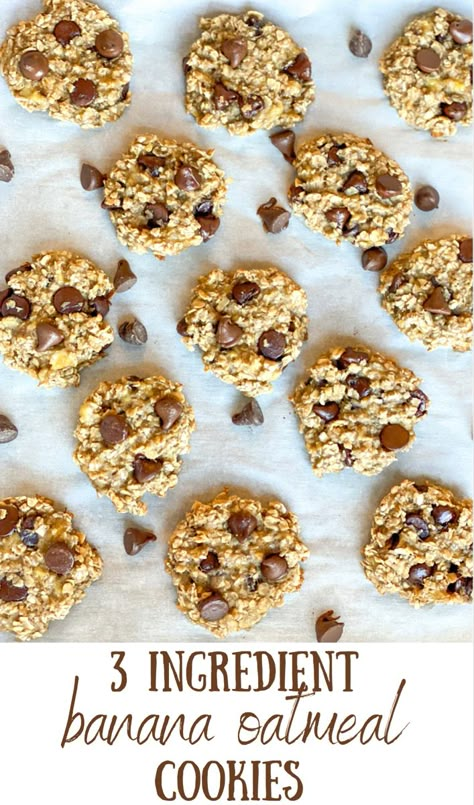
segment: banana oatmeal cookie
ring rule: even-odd
[[[188,142],[181,143],[152,134],[136,137],[129,150],[113,167],[104,183],[104,197],[103,206],[108,210],[120,241],[134,252],[143,253],[149,249],[158,259],[177,254],[183,250],[209,240],[218,230],[227,188],[223,171],[219,169],[212,159],[213,150],[206,151]]]
[[[56,509],[52,501],[40,496],[0,499],[0,631],[10,632],[22,641],[40,637],[44,634],[52,620],[65,618],[71,608],[83,598],[89,585],[100,577],[102,569],[102,561],[98,553],[86,540],[84,534],[74,529],[72,522],[73,517],[68,511]]]
[[[270,609],[284,605],[284,594],[299,590],[303,580],[303,571],[299,563],[309,557],[309,551],[300,540],[298,519],[280,502],[274,500],[264,506],[259,500],[238,498],[225,490],[210,503],[195,502],[183,521],[179,523],[170,539],[165,566],[177,590],[177,606],[192,622],[208,629],[217,637],[225,637],[234,632],[249,628],[261,620]]]
[[[397,163],[375,148],[371,141],[349,133],[326,133],[301,145],[292,164],[297,174],[287,196],[295,213],[302,215],[310,229],[340,243],[346,240],[364,249],[392,242],[402,235],[409,222],[409,217],[413,204],[413,194],[408,178]]]
[[[45,111],[55,118],[73,122],[84,128],[99,127],[120,117],[130,102],[131,96],[129,85],[132,69],[132,58],[127,34],[119,30],[118,23],[104,10],[84,0],[45,0],[43,12],[31,20],[20,22],[9,30],[0,51],[0,68],[16,101],[29,111]]]
[[[192,46],[183,63],[186,86],[185,107],[201,126],[212,128],[223,126],[232,134],[247,135],[259,129],[269,129],[276,126],[291,126],[302,120],[308,107],[314,98],[314,85],[311,79],[311,63],[305,51],[294,42],[287,33],[265,19],[260,12],[248,11],[239,15],[226,14],[200,20],[202,35]]]
[[[363,567],[367,577],[381,594],[396,593],[406,599],[415,607],[436,603],[470,603],[472,599],[473,573],[472,548],[472,501],[468,499],[458,499],[448,490],[429,481],[421,483],[405,480],[400,484],[393,487],[380,503],[374,515],[370,540],[363,550]]]
[[[472,329],[472,238],[460,234],[440,239],[423,241],[414,251],[400,256],[381,274],[379,290],[383,307],[390,313],[399,329],[412,340],[421,340],[428,350],[440,347],[450,347],[458,352],[470,350]]]
[[[109,497],[118,511],[139,515],[146,515],[147,507],[141,499],[146,492],[162,497],[177,483],[182,463],[181,454],[189,452],[190,437],[195,425],[193,411],[183,395],[181,385],[160,376],[142,378],[131,376],[122,378],[115,382],[102,382],[81,406],[75,434],[78,444],[74,454],[74,460],[89,478],[99,495]]]
[[[411,21],[406,27],[402,35],[387,50],[380,62],[380,68],[384,78],[384,89],[391,103],[401,117],[412,126],[429,131],[436,138],[454,135],[457,130],[457,124],[468,125],[472,122],[472,22],[444,9],[439,8]]]
[[[113,292],[113,285],[105,273],[88,260],[67,251],[51,251],[35,255],[30,262],[8,272],[5,278],[8,287],[0,289],[0,352],[8,366],[27,373],[38,380],[39,385],[50,387],[66,387],[80,385],[80,371],[103,357],[105,349],[113,342],[113,329],[105,320],[110,304],[109,299]]]
[[[355,471],[368,476],[377,474],[394,461],[398,450],[408,450],[415,440],[414,426],[427,412],[430,400],[419,387],[420,381],[410,370],[400,367],[392,360],[363,346],[351,347],[338,347],[319,359],[311,369],[307,378],[297,386],[291,398],[299,421],[299,428],[303,435],[313,470],[318,477],[350,467]]]
[[[271,391],[273,382],[290,362],[296,359],[307,336],[306,294],[295,282],[277,268],[242,268],[228,274],[217,268],[199,279],[187,312],[176,328],[191,351],[197,344],[206,371],[210,370],[225,382],[232,383],[245,394],[252,397]]]

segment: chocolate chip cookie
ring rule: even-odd
[[[380,66],[384,79],[384,89],[391,103],[401,117],[412,126],[429,131],[432,136],[438,138],[455,134],[459,125],[469,125],[472,121],[472,22],[444,9],[437,9],[414,19],[407,25],[401,37],[395,40],[383,56]]]
[[[145,515],[148,509],[142,499],[146,492],[162,497],[177,483],[182,463],[181,456],[189,451],[190,437],[195,425],[193,411],[183,395],[181,385],[159,376],[141,378],[133,376],[122,378],[115,382],[102,382],[80,407],[78,423],[75,432],[78,444],[74,454],[75,461],[91,481],[99,496],[107,496],[119,511],[139,515]]]
[[[231,633],[252,627],[272,608],[282,606],[285,594],[299,590],[303,580],[303,571],[300,564],[310,553],[300,540],[298,519],[278,500],[266,504],[254,499],[243,499],[224,491],[210,503],[196,502],[171,536],[165,566],[177,590],[177,606],[193,622],[208,629],[217,637],[224,637]]]
[[[120,241],[134,252],[143,253],[149,249],[158,259],[177,254],[190,246],[199,245],[214,236],[219,226],[227,188],[224,174],[212,160],[213,150],[206,151],[190,143],[181,143],[152,134],[137,137],[129,150],[113,167],[104,183],[104,197],[103,206],[108,210]]]
[[[450,347],[458,352],[470,350],[472,329],[472,238],[460,235],[453,235],[442,239],[424,241],[412,252],[399,256],[381,275],[379,290],[383,307],[388,311],[401,331],[412,340],[421,340],[428,350],[440,347]]]
[[[436,603],[469,603],[472,599],[473,573],[472,548],[472,500],[455,498],[452,492],[429,481],[418,483],[405,479],[401,484],[393,487],[380,503],[374,515],[369,543],[363,549],[363,567],[367,577],[381,594],[396,593],[406,599],[415,607]]]
[[[289,35],[254,10],[238,15],[226,14],[200,20],[202,35],[192,46],[183,63],[186,86],[185,107],[195,118],[199,125],[210,128],[224,126],[231,134],[248,135],[259,129],[268,129],[278,126],[291,126],[303,119],[307,109],[314,98],[314,85],[311,79],[311,63],[305,51],[294,42]]]
[[[51,251],[35,255],[30,262],[8,272],[5,278],[7,288],[0,288],[0,352],[8,366],[27,373],[36,379],[40,385],[48,387],[79,386],[81,370],[103,357],[104,351],[113,341],[113,330],[105,320],[110,304],[109,299],[113,291],[113,285],[105,273],[88,260],[67,251]]]
[[[376,475],[395,460],[398,452],[408,450],[414,442],[414,426],[428,411],[429,399],[419,386],[420,381],[410,370],[400,367],[392,360],[363,346],[352,347],[336,347],[318,360],[302,383],[297,386],[291,398],[314,472],[319,478],[327,473],[338,472],[347,467],[365,475]]]
[[[85,536],[73,527],[73,515],[66,511],[57,509],[51,500],[40,496],[0,499],[0,631],[9,631],[22,641],[40,637],[46,632],[51,621],[65,618],[71,608],[83,598],[89,585],[100,577],[103,564],[98,553],[86,540]]]
[[[303,144],[298,148],[293,165],[296,175],[287,195],[295,213],[301,215],[309,228],[339,243],[346,240],[364,249],[392,242],[402,235],[409,222],[409,217],[413,204],[413,195],[408,178],[397,163],[375,148],[369,139],[364,139],[352,134],[331,134],[327,133]]]
[[[131,96],[129,85],[132,68],[132,58],[127,34],[119,30],[119,25],[107,12],[96,5],[82,0],[45,0],[43,12],[31,20],[21,22],[9,29],[0,50],[0,68],[15,99],[30,112],[45,111],[55,118],[75,123],[84,128],[99,127],[120,117],[130,102]]]
[[[186,314],[178,325],[178,331],[187,347],[192,350],[195,345],[199,347],[205,371],[210,370],[225,382],[232,383],[245,394],[252,397],[271,391],[273,382],[290,362],[296,359],[307,336],[306,294],[295,282],[277,268],[243,268],[227,274],[217,268],[199,279]]]

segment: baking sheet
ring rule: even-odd
[[[117,123],[89,132],[21,109],[0,79],[0,145],[10,150],[17,174],[9,185],[0,184],[1,267],[3,274],[41,250],[66,248],[82,253],[113,276],[118,258],[126,257],[140,280],[130,292],[115,297],[109,318],[114,327],[131,313],[145,323],[150,337],[145,347],[131,347],[117,338],[107,358],[84,372],[79,389],[39,390],[32,379],[0,364],[0,411],[12,418],[19,430],[18,440],[0,447],[0,497],[37,493],[50,497],[76,514],[76,522],[105,559],[103,577],[64,621],[52,623],[44,641],[213,641],[208,631],[192,626],[176,608],[174,589],[162,566],[168,537],[195,499],[209,500],[226,485],[235,492],[283,500],[299,517],[303,539],[311,549],[302,590],[247,633],[235,635],[234,642],[313,641],[315,615],[333,608],[345,623],[344,641],[468,641],[472,635],[470,606],[429,607],[416,611],[400,598],[379,596],[360,568],[360,548],[367,541],[372,513],[382,496],[402,478],[432,478],[463,496],[471,494],[470,356],[440,349],[430,353],[401,334],[378,303],[378,276],[360,269],[360,252],[348,243],[340,247],[309,230],[294,216],[287,230],[275,236],[264,233],[255,210],[272,195],[284,204],[292,170],[262,132],[241,139],[199,128],[184,111],[181,59],[198,33],[198,17],[249,7],[234,0],[211,1],[104,0],[104,5],[130,34],[135,61],[132,106]],[[349,131],[366,137],[400,163],[415,185],[435,184],[442,201],[433,214],[414,210],[405,238],[389,247],[389,257],[414,247],[424,238],[471,230],[471,131],[465,128],[448,141],[434,141],[427,133],[410,129],[387,103],[377,67],[378,58],[412,15],[434,8],[431,2],[323,0],[261,1],[257,8],[290,33],[311,55],[317,96],[303,123],[296,127],[297,138],[309,137],[320,130]],[[428,416],[417,425],[415,446],[380,475],[369,478],[348,471],[318,479],[314,476],[287,396],[318,355],[336,343],[360,343],[383,351],[419,375],[432,402]],[[266,421],[262,428],[236,428],[229,419],[243,399],[237,390],[204,373],[198,353],[188,353],[174,329],[198,276],[216,266],[229,270],[242,265],[278,265],[308,291],[309,336],[298,361],[287,369],[270,394],[260,398]],[[98,499],[92,486],[71,459],[78,406],[102,379],[156,371],[182,383],[198,422],[177,486],[162,500],[148,496],[149,515],[136,519],[117,514],[108,499]],[[101,193],[84,193],[79,182],[80,164],[87,160],[106,172],[137,134],[151,131],[215,149],[215,161],[233,178],[219,233],[207,244],[160,263],[150,255],[135,255],[119,245],[106,211],[100,209]],[[134,558],[124,554],[122,532],[132,522],[155,531],[159,540]],[[11,0],[0,5],[0,37],[11,24],[39,12],[37,0]],[[355,59],[346,47],[351,26],[361,27],[374,41],[369,59]],[[456,1],[451,10],[470,17],[470,3]]]

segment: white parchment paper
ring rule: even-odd
[[[303,538],[311,550],[302,590],[250,631],[237,636],[236,642],[313,641],[315,616],[331,607],[345,621],[344,639],[355,641],[467,641],[472,633],[470,606],[427,607],[417,612],[400,598],[380,596],[366,579],[360,565],[360,549],[368,538],[372,513],[382,496],[402,478],[432,478],[463,496],[470,495],[471,428],[470,421],[470,356],[440,349],[430,353],[401,334],[378,303],[377,276],[361,269],[359,251],[348,243],[338,248],[293,217],[287,230],[275,237],[264,232],[255,210],[273,194],[284,204],[292,170],[263,132],[244,139],[202,129],[184,112],[181,61],[198,32],[198,17],[249,7],[236,0],[104,0],[103,4],[130,34],[135,61],[132,104],[121,120],[98,131],[87,131],[21,109],[0,79],[0,146],[9,148],[17,172],[11,184],[0,184],[1,274],[42,250],[67,248],[84,254],[113,276],[118,258],[126,257],[140,280],[129,293],[115,297],[109,318],[114,327],[131,313],[145,323],[150,337],[145,347],[131,347],[117,338],[107,358],[84,372],[80,388],[71,390],[42,390],[31,379],[0,364],[0,411],[10,416],[20,431],[16,441],[0,447],[0,497],[36,493],[49,496],[76,514],[76,522],[104,557],[104,576],[63,622],[53,622],[45,639],[52,641],[204,641],[210,634],[190,624],[176,608],[174,588],[162,567],[169,535],[195,499],[209,500],[226,485],[236,492],[282,499],[299,517]],[[435,141],[426,133],[408,128],[385,99],[377,65],[384,48],[397,36],[410,16],[434,7],[426,0],[260,0],[258,8],[306,47],[312,60],[317,96],[304,122],[297,127],[297,137],[308,137],[320,130],[350,131],[366,137],[400,163],[415,185],[434,184],[442,197],[439,209],[431,214],[414,210],[405,238],[389,247],[390,257],[415,246],[424,238],[471,230],[471,132],[465,128],[448,141]],[[125,555],[121,535],[133,519],[118,515],[108,499],[98,499],[91,484],[71,460],[78,407],[100,380],[155,371],[182,382],[198,423],[177,487],[162,501],[148,496],[149,514],[134,523],[154,530],[159,540],[134,558]],[[335,343],[363,343],[387,353],[419,375],[432,402],[430,414],[418,424],[415,446],[379,476],[367,478],[349,471],[319,479],[313,475],[287,395],[319,354]],[[266,422],[262,428],[236,428],[229,418],[242,402],[238,392],[204,371],[198,354],[186,351],[174,329],[197,277],[217,265],[228,270],[245,265],[278,265],[306,289],[309,301],[310,335],[299,359],[261,400]],[[151,256],[137,256],[120,247],[99,193],[84,193],[79,182],[80,163],[87,160],[106,172],[138,133],[152,131],[215,149],[215,160],[233,180],[218,235],[207,244],[160,263]],[[38,0],[9,0],[0,4],[0,37],[12,23],[38,13]],[[369,59],[355,59],[346,47],[352,25],[363,29],[374,41]],[[451,9],[469,17],[470,3],[456,0]]]

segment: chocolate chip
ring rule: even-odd
[[[394,277],[388,289],[388,293],[395,293],[401,286],[405,282],[405,278],[403,273],[399,272]]]
[[[0,600],[7,602],[19,602],[27,598],[28,592],[28,588],[25,586],[19,587],[14,585],[6,579],[2,579],[0,582]]]
[[[300,53],[290,65],[284,71],[291,76],[303,81],[309,81],[311,78],[311,63],[306,53]]]
[[[122,54],[124,47],[124,42],[122,37],[119,32],[113,29],[103,31],[96,36],[95,43],[95,47],[98,53],[105,58],[110,60],[118,57]]]
[[[264,108],[264,102],[260,95],[250,95],[245,98],[239,97],[239,104],[242,117],[247,120],[251,120],[255,118],[258,113]]]
[[[156,541],[156,535],[150,531],[135,527],[130,527],[125,530],[123,537],[123,542],[125,550],[127,554],[133,556],[139,553],[147,543]]]
[[[417,531],[417,535],[419,539],[424,540],[429,537],[429,529],[428,525],[425,520],[421,517],[419,512],[411,512],[406,515],[405,520],[406,524],[413,527]]]
[[[5,281],[8,283],[11,277],[19,273],[21,273],[32,270],[32,267],[30,263],[25,263],[20,266],[16,268],[10,270],[5,276]]]
[[[107,314],[110,308],[110,299],[106,296],[100,296],[91,301],[91,305],[96,314],[100,314],[104,319]]]
[[[211,198],[204,198],[196,204],[193,210],[194,217],[206,217],[212,215],[213,209],[213,202]]]
[[[228,317],[224,317],[219,320],[217,328],[217,340],[220,346],[224,348],[230,348],[236,345],[240,341],[244,331]]]
[[[81,186],[87,191],[93,191],[104,186],[104,175],[95,167],[87,163],[83,163],[81,168],[80,177]]]
[[[373,247],[365,250],[362,254],[361,262],[364,269],[370,271],[381,271],[387,265],[387,252],[381,247]]]
[[[288,572],[288,564],[284,557],[283,557],[278,554],[271,554],[263,559],[260,567],[263,578],[267,581],[273,582],[278,581],[286,576]]]
[[[388,244],[390,244],[397,240],[400,236],[399,233],[395,232],[391,227],[387,231],[387,238],[385,242]]]
[[[34,81],[40,80],[49,72],[49,64],[48,60],[44,54],[35,50],[25,51],[21,57],[19,63],[19,69],[23,76],[29,80]]]
[[[349,49],[353,55],[359,58],[367,58],[372,49],[372,43],[370,39],[366,34],[359,30],[356,30],[351,37],[349,41]]]
[[[219,567],[219,562],[217,554],[211,551],[209,551],[206,556],[200,562],[198,567],[200,571],[207,574],[211,572]]]
[[[430,577],[434,571],[434,567],[430,567],[424,563],[419,563],[412,566],[409,571],[408,579],[411,584],[418,587],[423,587],[424,582],[426,578]]]
[[[191,68],[191,67],[188,62],[189,57],[189,53],[187,56],[183,57],[182,62],[182,66],[183,72],[185,76],[190,72]]]
[[[455,582],[448,585],[447,590],[448,593],[461,593],[469,598],[472,596],[473,584],[473,577],[459,577]]]
[[[128,260],[122,259],[119,260],[117,269],[113,281],[114,288],[116,293],[122,293],[127,291],[137,283],[137,278],[131,269]]]
[[[440,57],[436,51],[431,48],[422,48],[415,53],[415,60],[418,68],[425,73],[431,73],[439,69],[441,62]]]
[[[201,600],[198,604],[198,610],[202,618],[206,621],[217,621],[223,618],[229,612],[229,606],[223,597],[218,593],[213,593],[208,597]]]
[[[187,336],[188,335],[187,328],[187,324],[185,318],[182,318],[178,323],[176,329],[179,335],[183,337]]]
[[[235,38],[233,39],[225,39],[221,46],[221,52],[228,60],[232,68],[236,68],[246,56],[248,51],[246,40],[239,38]]]
[[[39,536],[34,529],[35,528],[35,524],[38,514],[35,512],[24,517],[21,523],[20,534],[20,538],[25,546],[31,548],[35,548],[38,544],[39,540]]]
[[[250,592],[255,592],[258,588],[259,582],[260,584],[259,579],[257,579],[251,576],[247,576],[246,580],[245,581],[247,589]]]
[[[155,412],[161,421],[161,427],[163,431],[169,431],[172,427],[181,417],[183,410],[182,404],[172,395],[167,395],[158,400],[155,404],[154,409]]]
[[[75,563],[74,551],[64,542],[56,542],[49,547],[44,556],[44,561],[48,569],[59,575],[66,575],[71,571]]]
[[[36,350],[39,352],[44,352],[49,350],[58,345],[64,341],[64,334],[51,322],[46,321],[38,323],[36,327],[36,333],[37,339]]]
[[[402,426],[398,424],[389,424],[384,427],[380,433],[380,441],[385,450],[394,451],[402,448],[408,444],[410,437],[409,432]]]
[[[398,545],[400,540],[400,535],[397,533],[393,534],[392,534],[385,544],[388,548],[388,549],[392,550],[399,546]]]
[[[11,181],[14,175],[14,168],[13,164],[11,160],[11,156],[9,151],[5,149],[0,151],[0,181],[7,183]]]
[[[283,155],[286,160],[290,163],[292,163],[296,156],[294,148],[295,139],[295,135],[293,131],[289,129],[286,129],[269,136],[272,143]]]
[[[420,389],[416,389],[415,391],[411,392],[410,396],[415,398],[419,400],[419,404],[417,410],[415,414],[416,417],[422,417],[426,412],[428,407],[429,399],[427,395]]]
[[[196,216],[196,219],[200,226],[201,235],[205,243],[214,236],[220,225],[220,220],[218,217],[211,215],[207,216]]]
[[[329,402],[324,404],[317,404],[317,403],[312,406],[312,411],[326,423],[330,422],[338,418],[340,410],[339,405],[333,402]]]
[[[341,370],[347,369],[349,365],[354,364],[360,364],[365,361],[368,361],[368,355],[360,350],[355,350],[351,347],[346,348],[337,361],[337,367]]]
[[[371,388],[369,379],[363,376],[353,375],[349,375],[346,381],[346,383],[348,386],[356,391],[360,399],[364,398],[370,395],[372,390]]]
[[[331,146],[328,152],[327,161],[327,165],[330,167],[343,163],[338,153],[338,151],[346,147],[345,145],[340,145],[336,144]]]
[[[79,290],[71,286],[63,286],[55,292],[52,299],[55,310],[60,314],[68,314],[82,311],[85,303],[85,299]]]
[[[163,157],[159,157],[151,153],[147,153],[140,155],[137,159],[137,163],[139,167],[149,172],[151,176],[155,178],[159,176],[163,167],[165,166],[167,160]]]
[[[264,17],[256,14],[251,13],[245,20],[245,24],[252,28],[254,28],[258,37],[262,31],[261,29],[265,26],[265,21]]]
[[[134,459],[133,464],[133,471],[134,477],[137,482],[142,484],[152,480],[159,474],[163,466],[163,461],[160,459],[156,460],[148,459],[144,454],[137,454]]]
[[[232,416],[232,422],[236,425],[241,425],[258,426],[264,423],[264,418],[263,413],[259,404],[255,399],[251,399],[241,410],[240,412],[236,413]]]
[[[237,539],[241,543],[248,539],[258,526],[258,522],[255,516],[249,512],[244,510],[240,510],[231,514],[227,522],[227,526],[231,532]]]
[[[339,616],[335,616],[333,610],[329,610],[318,617],[315,625],[317,641],[320,642],[338,642],[342,635],[344,627],[344,624],[339,621]]]
[[[129,430],[125,416],[110,412],[103,417],[100,423],[99,428],[102,438],[107,445],[114,445],[122,442],[129,436]]]
[[[451,23],[449,27],[449,32],[455,43],[463,45],[471,43],[473,38],[473,29],[472,22],[466,18],[461,20],[456,20]]]
[[[465,263],[473,263],[472,246],[472,238],[467,238],[459,242],[459,253],[458,255],[460,260]]]
[[[463,119],[466,115],[467,111],[467,107],[466,103],[462,102],[453,102],[449,104],[443,103],[441,105],[441,110],[443,115],[456,122]]]
[[[305,191],[302,186],[290,185],[288,192],[288,197],[289,201],[293,204],[297,204],[301,202]]]
[[[121,339],[127,343],[134,345],[141,345],[147,342],[148,337],[146,327],[137,319],[133,319],[129,321],[125,321],[120,324],[118,332]]]
[[[0,290],[0,316],[3,315],[2,310],[2,308],[3,302],[11,296],[12,292],[10,288],[7,288]]]
[[[345,207],[335,207],[330,209],[325,212],[325,217],[330,223],[335,223],[338,228],[342,230],[343,226],[347,223],[351,216],[350,211]]]
[[[101,208],[104,209],[111,211],[116,211],[121,209],[121,202],[119,199],[117,203],[110,203],[105,199],[103,199],[101,203]]]
[[[53,33],[57,41],[64,46],[68,46],[74,38],[81,35],[81,29],[73,20],[61,20],[54,26]]]
[[[0,444],[2,444],[10,442],[17,438],[18,430],[8,417],[4,415],[0,414]]]
[[[389,174],[382,174],[376,178],[376,190],[380,197],[385,198],[390,198],[400,194],[403,189],[402,185],[398,178]]]
[[[201,176],[192,166],[186,165],[181,165],[176,172],[174,179],[175,183],[179,189],[188,192],[194,191],[201,186]]]
[[[451,315],[451,311],[445,297],[441,286],[437,286],[423,303],[423,308],[427,311],[434,314]]]
[[[97,92],[95,83],[88,79],[79,79],[74,82],[72,90],[70,94],[71,101],[75,106],[82,107],[87,107],[92,104],[96,97]]]
[[[20,513],[16,506],[0,503],[0,538],[7,536],[14,530],[20,518]]]
[[[352,467],[354,463],[354,458],[352,453],[350,449],[344,447],[343,445],[339,444],[338,446],[340,451],[343,462],[346,467]]]
[[[233,90],[229,90],[225,85],[220,82],[217,82],[214,87],[213,94],[213,98],[216,109],[220,111],[226,109],[232,102],[239,101],[240,97],[239,93]]]
[[[261,218],[265,231],[273,234],[277,234],[283,230],[288,226],[290,218],[290,213],[276,203],[276,199],[272,197],[269,201],[259,206],[257,213]]]
[[[261,334],[258,340],[258,350],[265,358],[276,361],[283,357],[286,346],[286,338],[284,334],[272,329],[270,329]]]
[[[169,212],[166,206],[160,202],[156,202],[154,203],[147,203],[145,207],[145,214],[148,219],[147,226],[150,229],[162,227],[164,225],[169,222]]]
[[[124,102],[126,100],[129,93],[130,86],[130,82],[128,82],[124,85],[123,85],[121,93],[119,99],[120,102]]]
[[[432,515],[434,520],[436,524],[444,528],[457,522],[458,518],[457,512],[449,507],[445,506],[432,506]]]
[[[232,289],[232,297],[241,307],[259,295],[261,289],[257,283],[251,282],[239,282],[234,285]]]
[[[1,304],[0,311],[4,317],[11,316],[15,317],[21,320],[27,320],[30,314],[31,307],[29,301],[24,297],[12,293],[11,295],[6,297]]]
[[[344,225],[342,232],[344,237],[356,237],[360,232],[360,227],[358,223],[350,221],[352,222]]]
[[[366,178],[364,174],[360,171],[354,169],[347,178],[342,187],[342,191],[346,191],[352,188],[356,190],[360,194],[364,194],[368,192],[368,187]]]
[[[427,185],[421,187],[416,191],[414,199],[416,206],[423,211],[431,211],[438,208],[440,199],[438,191],[432,186]]]

